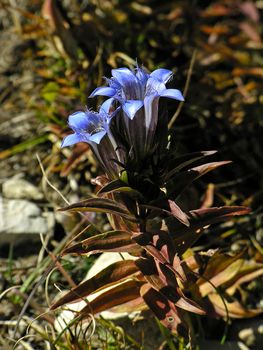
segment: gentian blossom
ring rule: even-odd
[[[111,177],[117,177],[120,170],[118,164],[112,160],[117,160],[121,163],[120,153],[117,149],[116,141],[110,131],[109,125],[111,120],[118,111],[118,108],[114,113],[110,113],[110,108],[112,103],[112,99],[107,99],[101,106],[98,113],[90,110],[76,112],[69,116],[68,122],[69,126],[74,132],[74,133],[67,136],[63,139],[61,147],[71,146],[79,142],[85,142],[89,144],[95,155],[107,174]]]
[[[160,118],[158,107],[160,97],[166,97],[181,101],[185,100],[178,89],[167,89],[165,85],[172,76],[172,71],[165,69],[158,69],[149,74],[142,68],[137,67],[134,71],[127,68],[112,69],[112,78],[106,79],[108,86],[96,88],[90,96],[91,97],[100,95],[109,97],[117,101],[120,105],[124,114],[123,123],[125,130],[121,130],[126,134],[131,149],[134,153],[136,159],[143,159],[158,142],[155,138],[156,130],[158,122],[158,118]]]
[[[98,112],[88,110],[84,112],[77,112],[69,116],[69,125],[74,133],[65,137],[62,143],[62,147],[69,146],[79,142],[87,142],[90,146],[101,165],[110,178],[118,178],[122,169],[132,166],[133,172],[139,172],[142,165],[145,159],[149,159],[156,151],[160,153],[166,148],[168,142],[167,117],[166,109],[161,109],[159,105],[159,98],[164,97],[171,98],[180,101],[185,100],[179,90],[166,88],[166,83],[172,78],[172,71],[165,69],[160,69],[154,70],[151,74],[141,67],[137,67],[133,70],[126,68],[113,69],[111,78],[106,80],[108,86],[100,87],[94,90],[90,97],[100,96],[105,96],[109,98],[103,103]]]

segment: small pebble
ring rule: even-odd
[[[237,341],[238,346],[240,350],[250,350],[244,343],[239,341],[238,343]]]
[[[251,328],[247,328],[242,330],[239,332],[239,338],[248,346],[250,346],[254,344],[256,340],[253,329]]]

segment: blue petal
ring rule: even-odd
[[[139,66],[136,70],[136,76],[138,79],[142,84],[146,84],[147,81],[149,77],[149,75],[143,68],[139,68]]]
[[[130,69],[126,68],[120,68],[118,69],[113,69],[112,72],[112,76],[120,83],[122,87],[128,86],[132,84],[137,84],[137,79],[134,74]]]
[[[165,97],[171,98],[174,99],[181,101],[184,101],[184,98],[181,92],[177,89],[165,89],[167,90],[163,90],[160,94],[160,96]]]
[[[164,83],[165,83],[169,80],[173,73],[169,70],[161,68],[161,69],[154,70],[150,75],[150,77],[154,77],[153,78],[158,80]]]
[[[80,142],[87,142],[87,140],[85,136],[80,134],[75,133],[67,136],[63,139],[61,146],[61,148],[73,145]]]
[[[123,110],[131,120],[133,119],[136,113],[143,105],[143,101],[139,100],[128,100],[130,101],[126,101],[122,106]]]
[[[155,126],[157,125],[158,117],[158,109],[159,97],[158,93],[157,95],[152,94],[147,96],[146,96],[144,100],[145,118],[145,126],[147,131],[151,133],[155,132]]]
[[[102,138],[106,135],[106,131],[101,131],[99,132],[94,134],[88,137],[88,141],[95,142],[97,144],[99,144]]]
[[[160,95],[161,92],[167,89],[164,83],[159,80],[155,79],[154,77],[150,77],[147,82],[146,87],[145,95],[147,96],[152,95]]]
[[[110,98],[106,100],[100,107],[99,112],[100,114],[104,112],[104,113],[108,114],[110,113],[110,109],[112,105],[113,101],[114,103],[114,98]]]
[[[115,89],[111,87],[99,87],[97,88],[93,91],[89,97],[99,96],[103,96],[112,97],[116,94],[116,89]]]
[[[86,112],[79,111],[70,115],[68,119],[68,123],[71,128],[75,131],[76,130],[82,129],[85,130],[89,122]]]

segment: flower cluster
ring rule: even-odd
[[[159,144],[163,144],[163,137],[167,144],[167,133],[158,133],[157,128],[167,128],[167,123],[162,123],[161,117],[165,118],[165,114],[159,113],[159,98],[164,97],[171,98],[176,100],[183,101],[184,99],[180,91],[176,89],[168,89],[165,84],[172,78],[172,71],[165,69],[158,69],[148,74],[145,69],[137,67],[133,70],[126,68],[113,69],[111,78],[106,80],[108,86],[99,87],[94,90],[90,97],[101,96],[105,96],[109,98],[101,105],[99,112],[90,111],[82,112],[77,112],[69,116],[69,125],[74,132],[63,140],[62,147],[72,145],[78,142],[85,142],[89,143],[95,155],[106,172],[111,178],[115,178],[119,176],[121,164],[126,164],[128,159],[132,159],[136,162],[143,161]],[[157,135],[161,134],[162,140],[158,139]]]

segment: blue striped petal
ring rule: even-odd
[[[106,100],[100,107],[99,112],[100,114],[104,112],[104,113],[108,114],[110,113],[110,109],[115,99],[114,98],[110,98]]]
[[[174,99],[181,101],[184,101],[184,98],[181,92],[179,91],[181,90],[175,89],[166,89],[161,92],[160,91],[160,96],[162,97],[166,97]]]
[[[97,144],[99,144],[102,139],[106,134],[106,131],[104,130],[96,133],[95,133],[92,135],[88,137],[88,141],[95,142]]]
[[[68,119],[68,123],[71,128],[75,131],[80,129],[85,130],[89,122],[89,121],[85,112],[79,111],[70,115]]]
[[[164,83],[165,83],[169,80],[173,73],[172,72],[172,71],[165,69],[161,68],[154,71],[150,74],[150,78],[151,77],[160,81]]]
[[[131,120],[133,119],[136,113],[143,105],[143,101],[139,100],[127,100],[122,106],[122,107],[124,111]]]
[[[99,87],[97,88],[93,91],[89,97],[99,96],[103,96],[112,97],[116,94],[116,89],[115,89],[111,87]]]
[[[69,135],[64,138],[61,145],[62,148],[65,147],[73,145],[80,142],[87,142],[87,138],[83,135],[76,133]]]
[[[137,83],[137,79],[134,74],[130,69],[126,68],[121,68],[117,69],[113,69],[112,71],[112,75],[121,85],[123,87],[129,86]]]
[[[139,68],[139,66],[136,70],[136,76],[140,82],[140,83],[144,85],[146,84],[148,77],[149,79],[149,75],[143,68]]]
[[[159,80],[156,79],[152,77],[150,77],[147,82],[146,86],[146,90],[145,94],[146,96],[153,95],[159,95],[162,91],[166,90],[166,87],[164,83]]]

